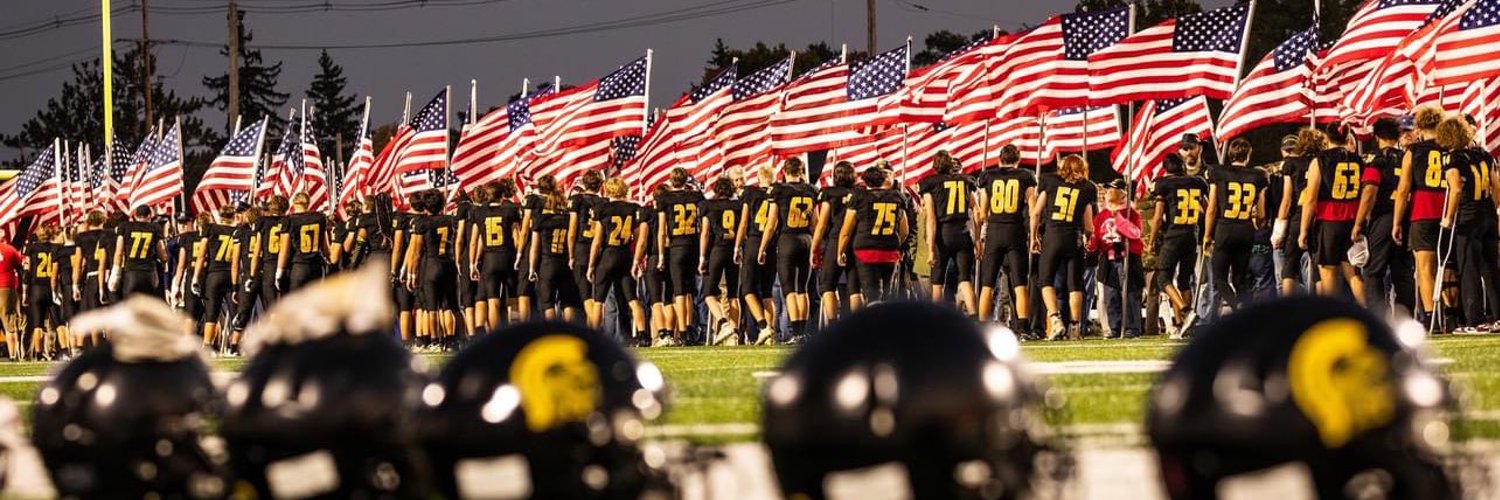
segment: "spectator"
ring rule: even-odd
[[[1106,186],[1104,200],[1099,213],[1093,220],[1094,230],[1088,248],[1099,260],[1098,271],[1104,290],[1110,337],[1138,338],[1142,330],[1141,292],[1144,287],[1144,275],[1141,258],[1143,248],[1140,215],[1129,203],[1126,194],[1126,184],[1123,179],[1117,179]],[[1122,277],[1125,285],[1122,292]]]

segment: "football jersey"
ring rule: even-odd
[[[988,206],[983,208],[986,222],[993,224],[1010,224],[1025,223],[1029,213],[1028,200],[1026,196],[1027,191],[1037,185],[1036,177],[1032,171],[1019,168],[992,168],[982,171],[978,177],[978,188],[986,192],[988,199]]]
[[[235,240],[235,228],[219,224],[210,224],[201,231],[206,242],[205,249],[207,253],[205,264],[207,270],[214,271],[229,270],[232,263]]]
[[[283,219],[282,226],[283,237],[290,237],[290,261],[297,263],[320,263],[324,261],[323,248],[327,234],[328,222],[326,216],[320,213],[312,212],[305,212],[288,216]]]
[[[812,231],[812,218],[818,190],[811,185],[804,182],[776,184],[771,190],[769,195],[778,208],[778,224],[781,234],[810,235]]]
[[[1302,207],[1298,202],[1307,185],[1307,173],[1310,167],[1311,157],[1288,157],[1283,160],[1281,172],[1284,178],[1292,179],[1292,191],[1285,195],[1291,197],[1292,201],[1289,212],[1289,220],[1301,220],[1297,215],[1301,213]]]
[[[1251,224],[1255,215],[1255,204],[1266,188],[1268,181],[1263,172],[1248,167],[1217,166],[1209,168],[1209,180],[1214,187],[1217,207],[1216,222],[1221,225],[1226,224]]]
[[[569,249],[567,236],[569,221],[569,215],[564,213],[547,213],[536,220],[537,242],[542,245],[541,250],[543,255],[566,255]]]
[[[179,234],[176,239],[176,244],[178,248],[186,250],[186,256],[187,260],[183,265],[190,267],[194,264],[203,251],[205,240],[200,236],[200,232],[196,231],[187,231]]]
[[[856,189],[850,187],[832,186],[821,190],[818,195],[817,203],[820,208],[824,203],[828,203],[828,227],[824,234],[825,241],[836,243],[845,210],[846,203]]]
[[[699,204],[704,200],[702,193],[694,190],[676,190],[663,193],[656,201],[656,205],[666,217],[666,231],[670,246],[696,246],[698,242]]]
[[[577,245],[582,246],[591,245],[595,235],[592,226],[594,212],[604,199],[598,195],[590,194],[576,194],[569,198],[569,212],[577,216]]]
[[[595,210],[594,219],[600,226],[599,230],[603,237],[602,246],[608,248],[630,248],[634,243],[640,220],[641,207],[628,201],[608,201],[603,203]]]
[[[1364,168],[1363,161],[1354,153],[1344,148],[1330,148],[1317,155],[1320,176],[1318,189],[1317,206],[1319,220],[1338,221],[1346,221],[1353,220],[1357,209],[1361,186],[1360,178]]]
[[[102,230],[95,229],[80,232],[75,235],[75,243],[82,251],[82,263],[85,272],[96,272],[101,262],[108,258],[105,250],[100,243],[105,234]]]
[[[1460,225],[1479,223],[1493,220],[1495,215],[1495,206],[1490,189],[1493,162],[1489,155],[1482,151],[1470,148],[1454,151],[1448,155],[1447,169],[1456,170],[1463,180],[1464,186],[1459,198],[1457,221]]]
[[[1398,148],[1391,147],[1382,149],[1376,153],[1373,159],[1364,169],[1361,181],[1361,185],[1371,185],[1377,187],[1377,194],[1370,213],[1372,217],[1393,213],[1395,196],[1400,180],[1400,173],[1404,152]]]
[[[1187,175],[1167,175],[1154,182],[1153,196],[1165,204],[1164,220],[1164,230],[1167,234],[1196,231],[1201,223],[1209,190],[1207,182],[1200,177]]]
[[[1093,184],[1086,179],[1073,183],[1066,182],[1056,174],[1044,174],[1039,182],[1041,191],[1045,195],[1048,206],[1044,207],[1043,216],[1045,226],[1049,229],[1057,228],[1076,232],[1084,222],[1084,214],[1096,203],[1097,191]]]
[[[900,248],[898,228],[899,218],[903,210],[904,200],[898,192],[889,189],[859,190],[853,194],[848,204],[848,210],[855,211],[855,225],[852,244],[853,249],[862,249],[896,250]]]
[[[519,206],[511,202],[503,202],[498,205],[479,206],[473,208],[469,214],[472,220],[472,230],[479,235],[481,242],[481,252],[485,254],[495,254],[515,251],[514,228],[521,223],[521,216]]]
[[[263,263],[269,263],[269,265],[262,265],[263,269],[274,269],[280,252],[284,230],[281,224],[282,217],[270,216],[263,216],[257,222],[262,254],[261,259]]]
[[[413,233],[423,237],[421,255],[426,258],[449,260],[454,258],[453,246],[456,235],[456,221],[452,215],[434,215],[416,216],[413,222]]]
[[[54,261],[54,255],[55,245],[48,243],[35,242],[27,244],[23,253],[27,259],[29,267],[28,276],[31,284],[50,284],[50,279],[53,275],[51,267]]]
[[[157,246],[162,242],[160,226],[148,222],[132,221],[121,222],[118,228],[118,233],[124,238],[124,258],[123,269],[133,271],[155,271],[158,264]]]
[[[732,246],[735,241],[740,214],[740,204],[737,200],[727,199],[713,199],[702,202],[700,206],[700,211],[703,220],[707,222],[710,243],[714,246]]]
[[[651,206],[640,206],[636,219],[637,226],[643,223],[647,225],[648,243],[645,250],[647,256],[655,256],[659,253],[658,248],[658,243],[656,239],[659,222],[657,216],[657,210]]]
[[[52,260],[57,265],[56,273],[59,283],[72,283],[73,275],[72,266],[72,258],[78,248],[75,241],[75,244],[54,245]]]
[[[968,219],[970,198],[973,192],[973,184],[966,176],[955,174],[937,174],[926,177],[919,183],[919,192],[924,195],[931,196],[933,201],[933,208],[938,222],[942,223],[962,221]]]
[[[746,229],[746,238],[756,238],[761,236],[769,215],[769,209],[772,201],[767,190],[761,187],[747,186],[742,191],[739,198],[741,206],[748,215],[748,225]]]

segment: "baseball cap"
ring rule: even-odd
[[[1295,149],[1297,145],[1298,140],[1296,135],[1285,135],[1281,140],[1281,149],[1286,150]]]
[[[1184,134],[1181,143],[1180,147],[1197,147],[1202,145],[1196,134]]]

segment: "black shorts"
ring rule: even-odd
[[[1160,246],[1156,253],[1156,266],[1155,283],[1160,286],[1182,281],[1178,279],[1180,275],[1185,275],[1190,283],[1196,270],[1199,247],[1199,241],[1196,233],[1191,231],[1182,231],[1174,232],[1168,231],[1162,238]]]
[[[559,306],[566,308],[576,308],[582,306],[582,298],[577,288],[568,265],[568,255],[546,255],[541,257],[538,268],[537,291],[539,302],[543,311],[547,311]]]
[[[621,304],[637,301],[636,284],[632,276],[633,254],[630,248],[622,247],[606,247],[601,249],[598,262],[594,272],[594,281],[592,285],[592,299],[597,302],[605,302],[612,289],[616,294]]]
[[[158,298],[162,296],[159,286],[159,276],[155,271],[147,270],[133,270],[125,269],[122,274],[119,293],[122,298],[137,294],[143,294]]]
[[[764,266],[756,260],[761,238],[753,236],[747,236],[741,251],[741,264],[739,268],[740,297],[747,297],[753,295],[761,299],[771,298],[774,292],[774,286],[776,275],[775,263],[777,254],[775,245],[768,246]]]
[[[528,249],[523,249],[523,255],[521,265],[521,274],[518,279],[517,295],[520,297],[534,298],[536,294],[536,283],[530,280],[528,276],[533,263]]]
[[[1441,228],[1441,224],[1439,220],[1424,220],[1411,222],[1409,234],[1406,239],[1408,240],[1408,247],[1414,252],[1433,252],[1438,249],[1439,237],[1439,232]]]
[[[1002,269],[1006,273],[1010,288],[1025,286],[1028,281],[1029,230],[1023,223],[994,223],[987,226],[980,268],[979,286],[989,288],[997,287]]]
[[[293,262],[290,266],[288,273],[288,282],[285,291],[288,292],[299,289],[322,279],[326,273],[326,264],[319,262]]]
[[[1351,236],[1353,228],[1353,220],[1348,221],[1319,221],[1318,228],[1315,257],[1319,266],[1335,266],[1348,263],[1348,252],[1352,245]]]
[[[717,297],[723,294],[719,286],[723,283],[731,296],[736,296],[739,289],[739,271],[733,268],[734,246],[712,246],[710,250],[707,266],[707,272],[703,286],[703,296],[708,297]]]
[[[958,282],[967,282],[972,281],[974,254],[973,240],[966,223],[961,221],[952,221],[938,223],[939,237],[934,240],[934,251],[931,268],[931,283],[935,286],[945,285],[947,265],[951,262],[956,266]]]
[[[225,304],[233,286],[230,279],[230,274],[228,270],[207,270],[204,275],[199,285],[204,308],[201,320],[206,323],[218,322],[223,315],[222,309]]]
[[[883,264],[856,262],[852,264],[855,271],[859,274],[859,292],[865,300],[873,302],[881,301],[891,297],[897,282],[895,274],[896,263]]]
[[[667,279],[667,271],[659,268],[661,256],[653,255],[647,258],[647,267],[643,275],[643,280],[645,281],[646,301],[653,304],[670,302],[672,295],[672,291]]]
[[[810,236],[805,234],[784,234],[779,237],[776,263],[778,276],[784,293],[790,294],[794,293],[807,294],[810,277]]]
[[[481,255],[479,264],[480,278],[477,288],[477,300],[497,300],[509,298],[514,298],[516,293],[517,277],[514,252],[506,250],[495,252],[488,252]]]
[[[840,279],[844,278],[847,282],[846,289],[848,294],[859,294],[859,277],[852,266],[855,260],[851,249],[846,255],[846,266],[838,265],[837,244],[837,238],[835,237],[829,240],[822,249],[822,262],[818,272],[818,292],[823,293],[836,293]]]
[[[100,294],[100,284],[97,273],[91,273],[84,276],[82,290],[82,301],[80,305],[80,312],[85,312],[100,308],[104,304]]]
[[[423,310],[432,311],[455,310],[458,304],[456,294],[456,269],[453,261],[444,259],[425,259],[421,266],[417,285],[418,307]]]
[[[574,247],[574,260],[572,268],[575,285],[578,289],[582,297],[589,300],[593,300],[593,284],[587,279],[588,263],[589,257],[591,250],[591,244],[589,245],[579,245]]]
[[[461,308],[469,308],[473,306],[476,300],[476,282],[471,279],[472,275],[472,269],[468,264],[467,255],[460,255],[460,259],[458,263],[459,268],[456,271],[456,298],[457,302]]]
[[[1301,259],[1306,252],[1301,248],[1298,241],[1301,225],[1300,213],[1293,213],[1289,215],[1283,243],[1281,250],[1284,262],[1281,274],[1281,278],[1285,280],[1300,280],[1302,276],[1302,266]]]
[[[666,266],[667,277],[674,297],[692,295],[696,287],[696,280],[698,276],[699,253],[695,246],[678,245],[668,247],[668,260]]]
[[[1079,233],[1074,230],[1050,228],[1042,237],[1039,271],[1043,286],[1053,286],[1058,272],[1065,273],[1065,282],[1069,292],[1083,292],[1084,253],[1079,241]]]
[[[47,283],[29,284],[26,294],[25,308],[28,330],[49,328],[48,321],[54,326],[61,325],[57,304],[53,301],[52,287]]]
[[[58,312],[57,319],[60,324],[65,324],[71,321],[78,311],[79,301],[74,300],[73,295],[73,286],[70,281],[60,279],[58,282],[59,291],[58,295],[61,303],[58,306]],[[71,276],[71,271],[65,270],[59,270],[60,276]],[[193,297],[189,296],[188,301],[189,303],[193,302]]]

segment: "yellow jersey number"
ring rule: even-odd
[[[1054,205],[1055,209],[1052,215],[1052,220],[1070,223],[1075,220],[1076,207],[1080,193],[1078,189],[1070,187],[1062,186],[1057,189]]]
[[[484,219],[485,239],[485,246],[492,248],[503,246],[506,240],[504,221],[504,217],[488,217]]]
[[[1190,225],[1197,224],[1202,214],[1203,209],[1201,203],[1202,194],[1200,189],[1176,189],[1177,207],[1171,224],[1178,225]]]
[[[1481,201],[1491,196],[1489,191],[1491,175],[1488,163],[1481,161],[1479,165],[1471,165],[1471,171],[1475,185],[1473,188],[1474,196],[1474,201]]]
[[[733,210],[724,210],[721,216],[721,224],[723,236],[722,239],[727,240],[733,240],[735,237],[737,217],[737,212]]]
[[[610,221],[612,229],[607,233],[607,245],[615,247],[625,246],[634,239],[634,229],[635,225],[634,216],[620,216],[616,215],[610,217]]]
[[[688,204],[672,204],[673,218],[673,225],[671,231],[671,236],[684,236],[697,234],[698,209],[696,205]]]
[[[269,244],[267,250],[268,253],[274,255],[279,254],[281,244],[283,235],[281,225],[271,226],[270,233]]]
[[[215,262],[228,262],[231,260],[233,247],[234,242],[232,236],[226,235],[218,235],[218,246],[214,256]]]
[[[803,229],[810,226],[811,213],[814,201],[812,197],[800,196],[790,198],[788,203],[787,224],[788,228],[795,229]]]
[[[299,228],[299,235],[298,248],[300,253],[305,254],[313,253],[319,251],[321,236],[320,228],[315,225],[304,225]]]
[[[1435,151],[1430,151],[1427,160],[1427,165],[1424,171],[1423,181],[1425,186],[1429,188],[1442,188],[1446,187],[1446,181],[1443,174],[1443,170],[1444,162],[1442,153]]]
[[[894,203],[875,203],[871,205],[875,212],[875,219],[870,234],[876,236],[888,236],[894,234],[897,223],[897,205]]]
[[[1019,188],[1019,181],[1014,179],[992,182],[989,202],[991,215],[1006,215],[1018,213],[1020,195]]]
[[[944,181],[943,186],[947,193],[947,201],[945,209],[945,215],[953,215],[967,213],[967,194],[966,183],[962,181]]]
[[[1342,162],[1335,165],[1331,173],[1333,179],[1331,192],[1333,200],[1344,201],[1357,199],[1359,195],[1359,170],[1360,164],[1351,162]]]
[[[567,248],[567,231],[559,230],[552,231],[549,243],[550,253],[555,254],[561,254],[566,252]]]
[[[434,229],[438,237],[437,256],[443,256],[448,254],[449,241],[450,237],[450,228],[446,227],[438,227]]]
[[[1251,183],[1231,182],[1227,184],[1227,203],[1223,214],[1226,219],[1239,220],[1249,220],[1253,214],[1254,206],[1258,192],[1257,186]]]
[[[51,253],[39,253],[37,261],[33,265],[34,275],[38,278],[50,278],[52,275],[51,269],[53,261]]]
[[[145,259],[147,258],[154,239],[153,234],[148,232],[132,232],[130,235],[130,248],[127,257],[133,259]]]

